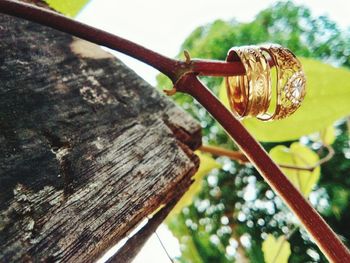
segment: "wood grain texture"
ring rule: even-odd
[[[95,260],[156,208],[175,199],[190,185],[192,176],[198,167],[198,158],[191,152],[201,144],[200,127],[196,122],[115,58],[95,45],[43,26],[0,14],[0,213],[0,262],[27,261],[90,262]]]

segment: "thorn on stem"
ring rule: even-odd
[[[163,91],[167,96],[171,96],[175,94],[177,91],[177,90],[174,86],[172,89],[168,90],[163,90]]]
[[[188,51],[189,50],[184,50],[185,62],[186,64],[190,64],[191,62],[191,57]]]

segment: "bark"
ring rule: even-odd
[[[26,261],[93,262],[131,230],[144,218],[161,205],[177,199],[191,183],[191,177],[198,168],[198,159],[192,151],[201,144],[200,126],[192,119],[109,53],[91,43],[34,23],[0,14],[0,213],[0,262]]]

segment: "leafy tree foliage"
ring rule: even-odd
[[[57,11],[70,17],[75,17],[81,10],[90,0],[72,0],[68,1],[62,0],[42,0],[44,1],[52,8]]]
[[[280,242],[279,237],[286,237],[289,243],[284,248],[287,254],[290,245],[291,254],[288,262],[327,262],[323,255],[309,238],[296,219],[277,196],[273,193],[251,165],[243,165],[223,157],[215,159],[222,165],[221,169],[213,169],[202,182],[201,192],[194,198],[194,202],[176,215],[167,219],[167,224],[180,241],[182,252],[179,262],[231,262],[239,259],[240,262],[264,262],[263,242],[268,238],[271,244]],[[224,60],[229,49],[233,46],[271,42],[278,43],[293,50],[297,56],[312,58],[337,66],[350,67],[350,30],[342,31],[335,23],[325,16],[313,17],[309,9],[294,4],[290,1],[278,3],[260,12],[251,23],[241,23],[235,20],[229,22],[218,20],[210,24],[196,28],[183,43],[182,49],[187,49],[193,57]],[[307,194],[311,202],[332,226],[334,230],[342,236],[347,245],[350,238],[347,223],[350,219],[350,180],[348,176],[350,169],[350,145],[347,121],[344,119],[335,123],[335,140],[332,145],[336,152],[332,160],[321,165],[321,174],[313,181],[318,183],[311,189],[308,185]],[[203,128],[203,143],[217,145],[234,150],[235,146],[224,132],[200,105],[184,94],[176,94],[173,99],[199,120]],[[268,152],[275,147],[280,150],[293,148],[296,152],[298,147],[309,154],[315,159],[324,157],[327,153],[323,145],[327,144],[320,135],[306,135],[301,138],[287,137],[278,143],[263,143]],[[218,95],[222,78],[203,78],[204,82]],[[162,76],[158,76],[159,87],[172,85]],[[311,70],[325,65],[318,62],[311,62]],[[347,87],[340,84],[339,91],[344,96]],[[323,112],[330,109],[320,104],[317,111]],[[347,81],[337,77],[332,75],[332,81]],[[343,113],[349,114],[350,110],[346,108]],[[338,69],[348,74],[349,70]],[[290,160],[290,155],[283,157]],[[290,174],[296,175],[295,171]]]

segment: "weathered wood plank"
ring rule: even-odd
[[[0,14],[0,212],[0,261],[38,261],[91,262],[119,240],[142,219],[162,204],[169,202],[190,184],[191,177],[198,167],[198,160],[191,150],[200,145],[200,128],[197,123],[129,69],[118,60],[95,45],[37,24]]]

